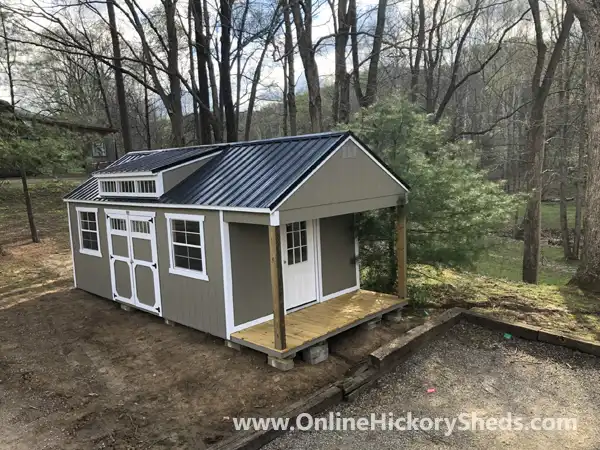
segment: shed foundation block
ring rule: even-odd
[[[294,360],[291,358],[280,358],[272,356],[268,356],[268,364],[273,367],[282,371],[288,371],[294,368]]]
[[[225,341],[224,339],[224,345],[229,348],[233,349],[237,351],[241,351],[242,349],[241,345],[239,344],[226,339]]]
[[[327,341],[319,343],[302,351],[302,359],[306,362],[313,365],[320,363],[328,359],[328,345]]]
[[[381,316],[380,316],[362,324],[361,327],[362,328],[367,330],[371,330],[375,328],[380,325],[382,319]]]
[[[398,323],[402,321],[403,318],[402,313],[402,308],[400,308],[396,310],[384,315],[383,318],[387,321],[394,323]]]

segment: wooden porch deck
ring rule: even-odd
[[[289,313],[285,316],[286,336],[287,348],[280,350],[275,348],[273,319],[268,321],[231,334],[230,340],[242,345],[276,357],[285,357],[297,352],[383,314],[390,312],[406,305],[406,301],[392,295],[362,290],[348,294]]]

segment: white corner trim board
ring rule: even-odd
[[[75,265],[75,243],[72,230],[71,218],[70,209],[70,205],[67,204],[68,221],[70,241],[72,261],[73,280],[75,289],[77,286],[77,281]]]
[[[236,331],[234,324],[233,285],[231,259],[230,237],[229,230],[229,223],[225,222],[224,219],[223,211],[219,211],[221,254],[222,252],[222,265],[224,289],[225,317],[226,331],[227,340],[229,339],[231,334]]]
[[[204,216],[200,215],[182,214],[165,213],[165,217],[167,222],[168,235],[169,255],[170,264],[169,267],[169,273],[186,277],[209,281],[209,278],[207,274],[207,263],[205,255],[204,221]],[[199,222],[200,238],[200,246],[202,261],[202,271],[178,267],[175,264],[172,220],[181,220]]]
[[[88,255],[98,257],[102,257],[101,248],[101,244],[99,228],[98,208],[84,207],[76,207],[77,217],[77,222],[79,241],[79,252]],[[90,230],[86,229],[85,232],[95,232],[98,245],[98,250],[89,249],[83,247],[83,240],[81,222],[81,212],[90,212],[95,214],[96,230]]]

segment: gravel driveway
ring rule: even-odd
[[[482,419],[509,417],[521,420],[524,427],[529,429],[531,418],[577,418],[577,431],[518,431],[506,429],[506,421],[498,423],[496,431],[456,431],[450,435],[443,424],[439,430],[387,431],[294,431],[269,444],[265,449],[337,449],[478,448],[543,449],[600,449],[600,358],[545,344],[517,339],[468,324],[459,324],[439,339],[427,345],[393,372],[380,379],[376,386],[360,395],[354,402],[341,405],[329,413],[334,417],[356,418],[393,413],[394,419],[405,417],[409,411],[414,418],[457,418],[462,414],[471,419],[473,414]],[[544,425],[550,427],[554,424],[547,420]],[[535,426],[543,425],[536,421]]]

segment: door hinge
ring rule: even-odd
[[[114,256],[112,255],[110,255],[110,259],[114,259]]]
[[[161,308],[159,307],[154,308],[158,311],[157,312],[161,313],[159,312],[161,312]]]
[[[114,298],[117,298],[117,293],[113,293]]]
[[[154,223],[154,218],[150,218],[149,221],[149,222]]]
[[[156,269],[157,269],[157,263],[153,263],[152,266],[153,267]]]

